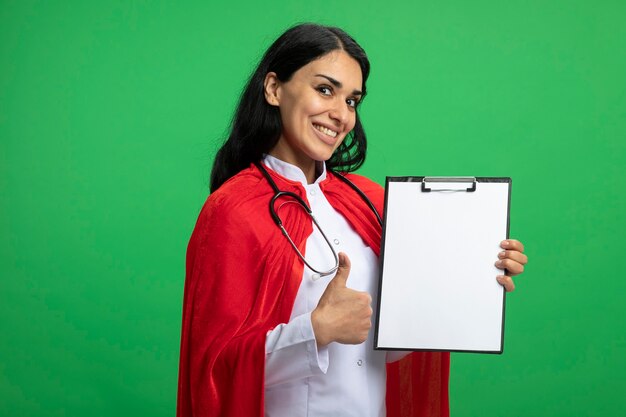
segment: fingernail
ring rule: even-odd
[[[506,254],[506,253],[507,252],[503,251],[499,253],[498,256],[500,258],[504,258]]]
[[[498,281],[500,281],[504,279],[506,277],[503,275],[497,275],[497,277],[496,277]]]
[[[502,267],[502,262],[503,261],[499,260],[495,262],[495,266],[499,268]]]
[[[505,240],[500,243],[504,246],[508,246],[509,245],[509,241],[507,240]]]

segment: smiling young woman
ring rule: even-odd
[[[366,178],[351,173],[363,164],[368,143],[359,118],[358,106],[365,95],[370,65],[364,50],[342,29],[306,23],[287,30],[268,49],[246,86],[236,111],[230,135],[215,157],[211,177],[211,193],[200,214],[188,246],[182,330],[177,416],[350,416],[448,416],[449,353],[442,352],[413,353],[374,351],[370,333],[382,230],[383,188]],[[513,274],[522,272],[526,259],[520,242],[507,240],[497,265]],[[496,278],[509,290],[513,289],[510,275]]]
[[[272,81],[280,85],[287,85],[300,69],[328,55],[338,55],[345,54],[358,64],[360,71],[358,77],[362,82],[355,93],[360,93],[360,98],[354,93],[355,101],[349,100],[350,105],[356,108],[357,102],[365,96],[367,91],[366,84],[370,69],[370,63],[363,49],[342,29],[313,24],[303,24],[292,27],[281,35],[268,49],[254,71],[241,96],[240,101],[235,113],[229,137],[216,155],[211,174],[211,192],[216,191],[224,182],[255,162],[260,160],[274,148],[283,132],[283,123],[280,106],[275,102],[270,104],[267,89]],[[353,172],[364,163],[367,145],[366,136],[359,119],[358,111],[354,111],[355,120],[353,129],[346,135],[339,146],[326,162],[326,167],[345,172]],[[355,86],[359,84],[357,79],[343,80],[334,79],[330,74],[320,73],[321,79],[316,80],[319,93],[331,96],[338,83],[350,81]],[[324,78],[324,74],[333,79]]]
[[[309,63],[296,71],[288,82],[281,82],[274,72],[267,73],[264,85],[266,101],[271,105],[279,107],[282,124],[282,130],[277,144],[270,150],[269,154],[299,167],[304,173],[309,183],[315,181],[317,163],[328,160],[353,128],[356,121],[356,107],[362,96],[362,78],[361,69],[358,62],[343,50],[335,50]]]

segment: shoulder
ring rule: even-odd
[[[250,167],[241,171],[237,174],[229,179],[217,190],[210,195],[205,204],[205,208],[214,209],[219,209],[238,210],[254,201],[254,197],[260,194],[267,194],[266,187],[260,187],[262,180],[261,175],[254,169]]]
[[[343,174],[345,177],[360,187],[374,190],[378,190],[382,191],[385,189],[381,185],[364,176],[357,174],[352,173]]]
[[[258,216],[259,212],[265,214],[270,200],[271,188],[264,183],[260,173],[252,168],[248,168],[233,176],[207,198],[200,212],[195,228],[195,232],[205,235],[215,232],[220,233],[227,231],[248,234],[252,229],[260,227],[259,218],[263,219],[270,216]]]
[[[364,176],[357,174],[352,173],[348,173],[343,176],[353,183],[367,195],[371,198],[384,198],[384,188],[379,184]]]
[[[332,189],[334,194],[339,198],[357,198],[357,194],[351,190],[352,187],[340,179],[332,177],[337,176],[341,176],[348,180],[362,192],[366,195],[369,200],[373,202],[379,211],[382,210],[385,192],[383,187],[375,182],[364,176],[352,173],[334,173],[334,174],[331,178],[328,189]]]

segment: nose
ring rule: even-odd
[[[344,125],[348,123],[350,115],[350,112],[346,103],[340,100],[335,100],[333,105],[329,112],[329,117],[339,125]]]

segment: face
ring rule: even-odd
[[[280,138],[270,154],[300,167],[307,177],[315,173],[315,162],[328,160],[347,135],[354,127],[356,119],[356,107],[362,95],[362,74],[358,62],[342,50],[336,50],[313,61],[296,71],[288,82],[280,82],[274,73],[267,74],[265,81],[265,95],[268,103],[279,108],[283,127]]]

